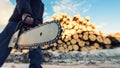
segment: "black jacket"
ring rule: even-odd
[[[39,21],[41,24],[43,19],[43,17],[42,19],[44,10],[44,5],[41,0],[16,0],[17,3],[13,13],[9,20],[11,22],[18,22],[22,20],[22,14],[25,13],[30,13],[32,16],[33,17]]]

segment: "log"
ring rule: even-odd
[[[86,16],[85,19],[87,22],[91,19],[90,18],[89,16]]]
[[[79,30],[79,27],[77,23],[76,26],[75,25],[73,29],[77,30],[75,31]]]
[[[97,48],[101,47],[100,46],[99,43],[94,43],[93,45]]]
[[[77,21],[76,19],[76,24],[77,22],[80,26],[81,22],[79,18]]]
[[[78,39],[79,37],[77,33],[73,35],[73,39]]]
[[[72,21],[73,28],[78,25],[77,24],[75,21]]]
[[[79,34],[79,35],[80,40],[83,36],[82,34]]]
[[[89,34],[97,34],[93,31],[89,31]]]
[[[70,32],[70,34],[75,35],[73,34],[78,33],[73,29],[71,29]]]
[[[13,48],[10,53],[15,53],[17,50],[18,49]]]
[[[109,38],[105,38],[103,39],[104,41],[103,40],[104,44],[108,45],[111,44],[111,40]]]
[[[104,42],[103,41],[103,37],[99,35],[97,37],[97,41],[100,43]]]
[[[90,44],[89,40],[88,42],[87,40],[85,43],[86,46],[89,46]]]
[[[69,45],[67,49],[70,51],[74,50],[73,49],[73,46],[71,45]]]
[[[82,47],[81,50],[83,52],[87,52],[88,50],[88,48],[86,47]]]
[[[90,50],[96,50],[96,47],[94,46],[90,46]]]
[[[82,17],[79,18],[80,24],[83,24],[84,18]]]
[[[70,22],[68,25],[68,29],[73,29],[73,26]]]
[[[103,36],[105,37],[104,33],[105,32],[101,30],[101,31],[96,32],[96,35]]]
[[[82,31],[87,31],[85,24],[83,27],[82,25]]]
[[[64,50],[64,47],[60,46],[59,49],[60,52],[64,52],[65,48]]]
[[[96,36],[94,34],[90,34],[89,37],[90,41],[96,41]]]
[[[105,45],[105,48],[110,49],[111,47],[111,45]]]
[[[64,35],[66,34],[62,34],[61,40],[64,40],[66,36]]]
[[[88,35],[86,34],[83,35],[83,40],[88,40]]]
[[[78,25],[80,26],[79,29],[80,30],[83,32],[83,29],[86,27],[82,25]]]
[[[62,40],[58,40],[58,44],[62,44],[64,42]]]
[[[57,49],[57,47],[55,45],[53,48],[52,46],[52,51],[56,51]]]
[[[56,15],[55,13],[52,17],[53,19],[58,20],[60,19],[57,19],[58,17],[57,13]]]
[[[92,31],[93,29],[94,28],[90,26],[86,26],[86,30],[88,31]]]
[[[53,46],[56,47],[57,47],[57,43],[53,43]]]
[[[29,49],[24,49],[23,48],[22,53],[28,53],[29,51]]]
[[[71,36],[66,36],[64,40],[66,42],[70,41],[72,39]]]
[[[89,32],[87,31],[83,31],[83,35],[89,35]]]
[[[63,18],[63,22],[66,22],[67,20],[67,18]]]
[[[63,40],[66,42],[69,42],[69,39],[67,38]]]
[[[87,25],[87,20],[84,19],[83,23],[82,23],[84,26]]]
[[[75,32],[79,34],[78,35],[82,33],[82,30],[80,29]]]
[[[80,17],[80,15],[76,15],[74,16],[72,21],[77,21]]]
[[[63,24],[62,28],[65,30],[68,29],[68,25],[67,24]]]
[[[103,47],[99,47],[99,48],[96,49],[98,50],[103,50]]]
[[[90,26],[93,28],[91,29],[96,29],[96,26],[94,22],[92,23],[90,23]]]
[[[78,51],[79,50],[79,46],[77,45],[73,45],[73,49],[74,51]]]
[[[68,46],[65,44],[63,44],[63,47],[66,49]]]
[[[45,45],[41,48],[44,49],[48,49],[49,47],[49,45]]]
[[[85,46],[85,42],[81,40],[79,42],[78,40],[78,45],[81,47]]]
[[[70,45],[70,42],[67,42],[67,45]]]
[[[67,18],[69,16],[65,13],[64,13],[59,14],[63,17],[61,18]]]
[[[72,43],[70,44],[76,44],[77,42],[77,40],[76,39],[72,39],[70,42]]]

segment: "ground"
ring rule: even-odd
[[[118,49],[107,50],[97,51],[99,52],[95,51],[92,51],[87,53],[85,52],[86,53],[76,52],[64,53],[52,52],[48,52],[46,56],[44,57],[46,61],[42,64],[43,68],[120,68],[120,48],[116,48]],[[12,63],[8,62],[10,63],[5,63],[2,68],[29,68],[28,66],[30,65],[27,63],[20,62],[17,60],[21,57],[18,55],[16,59],[11,58],[9,58],[14,60],[14,64],[12,61]],[[12,55],[11,57],[13,57]],[[22,59],[23,61],[23,58]]]
[[[45,64],[42,64],[43,68],[120,68],[120,64],[116,63],[106,62],[108,61],[101,63],[89,63],[91,64],[87,63],[87,64],[81,62],[73,63],[61,63],[53,64],[47,63],[48,64],[43,63]],[[2,68],[28,68],[29,64],[17,63],[5,63]]]

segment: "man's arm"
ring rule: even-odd
[[[30,4],[30,0],[17,0],[17,8],[20,14],[29,13],[27,14],[32,14],[32,12]]]
[[[19,12],[22,16],[22,20],[26,23],[31,24],[33,24],[34,19],[31,17],[30,17],[32,13],[31,7],[30,4],[30,0],[17,0],[17,8]]]

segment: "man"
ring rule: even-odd
[[[23,22],[28,24],[31,25],[42,24],[42,22],[43,18],[42,18],[44,10],[44,5],[41,0],[16,0],[17,3],[13,13],[9,20],[9,22],[3,31],[0,35],[0,67],[1,67],[10,53],[11,49],[12,48],[8,48],[8,45],[11,38],[13,34],[14,34],[19,21],[23,21]],[[35,49],[29,52],[30,63],[29,68],[42,68],[41,64],[42,62],[42,53],[40,48],[36,48],[38,49]]]

